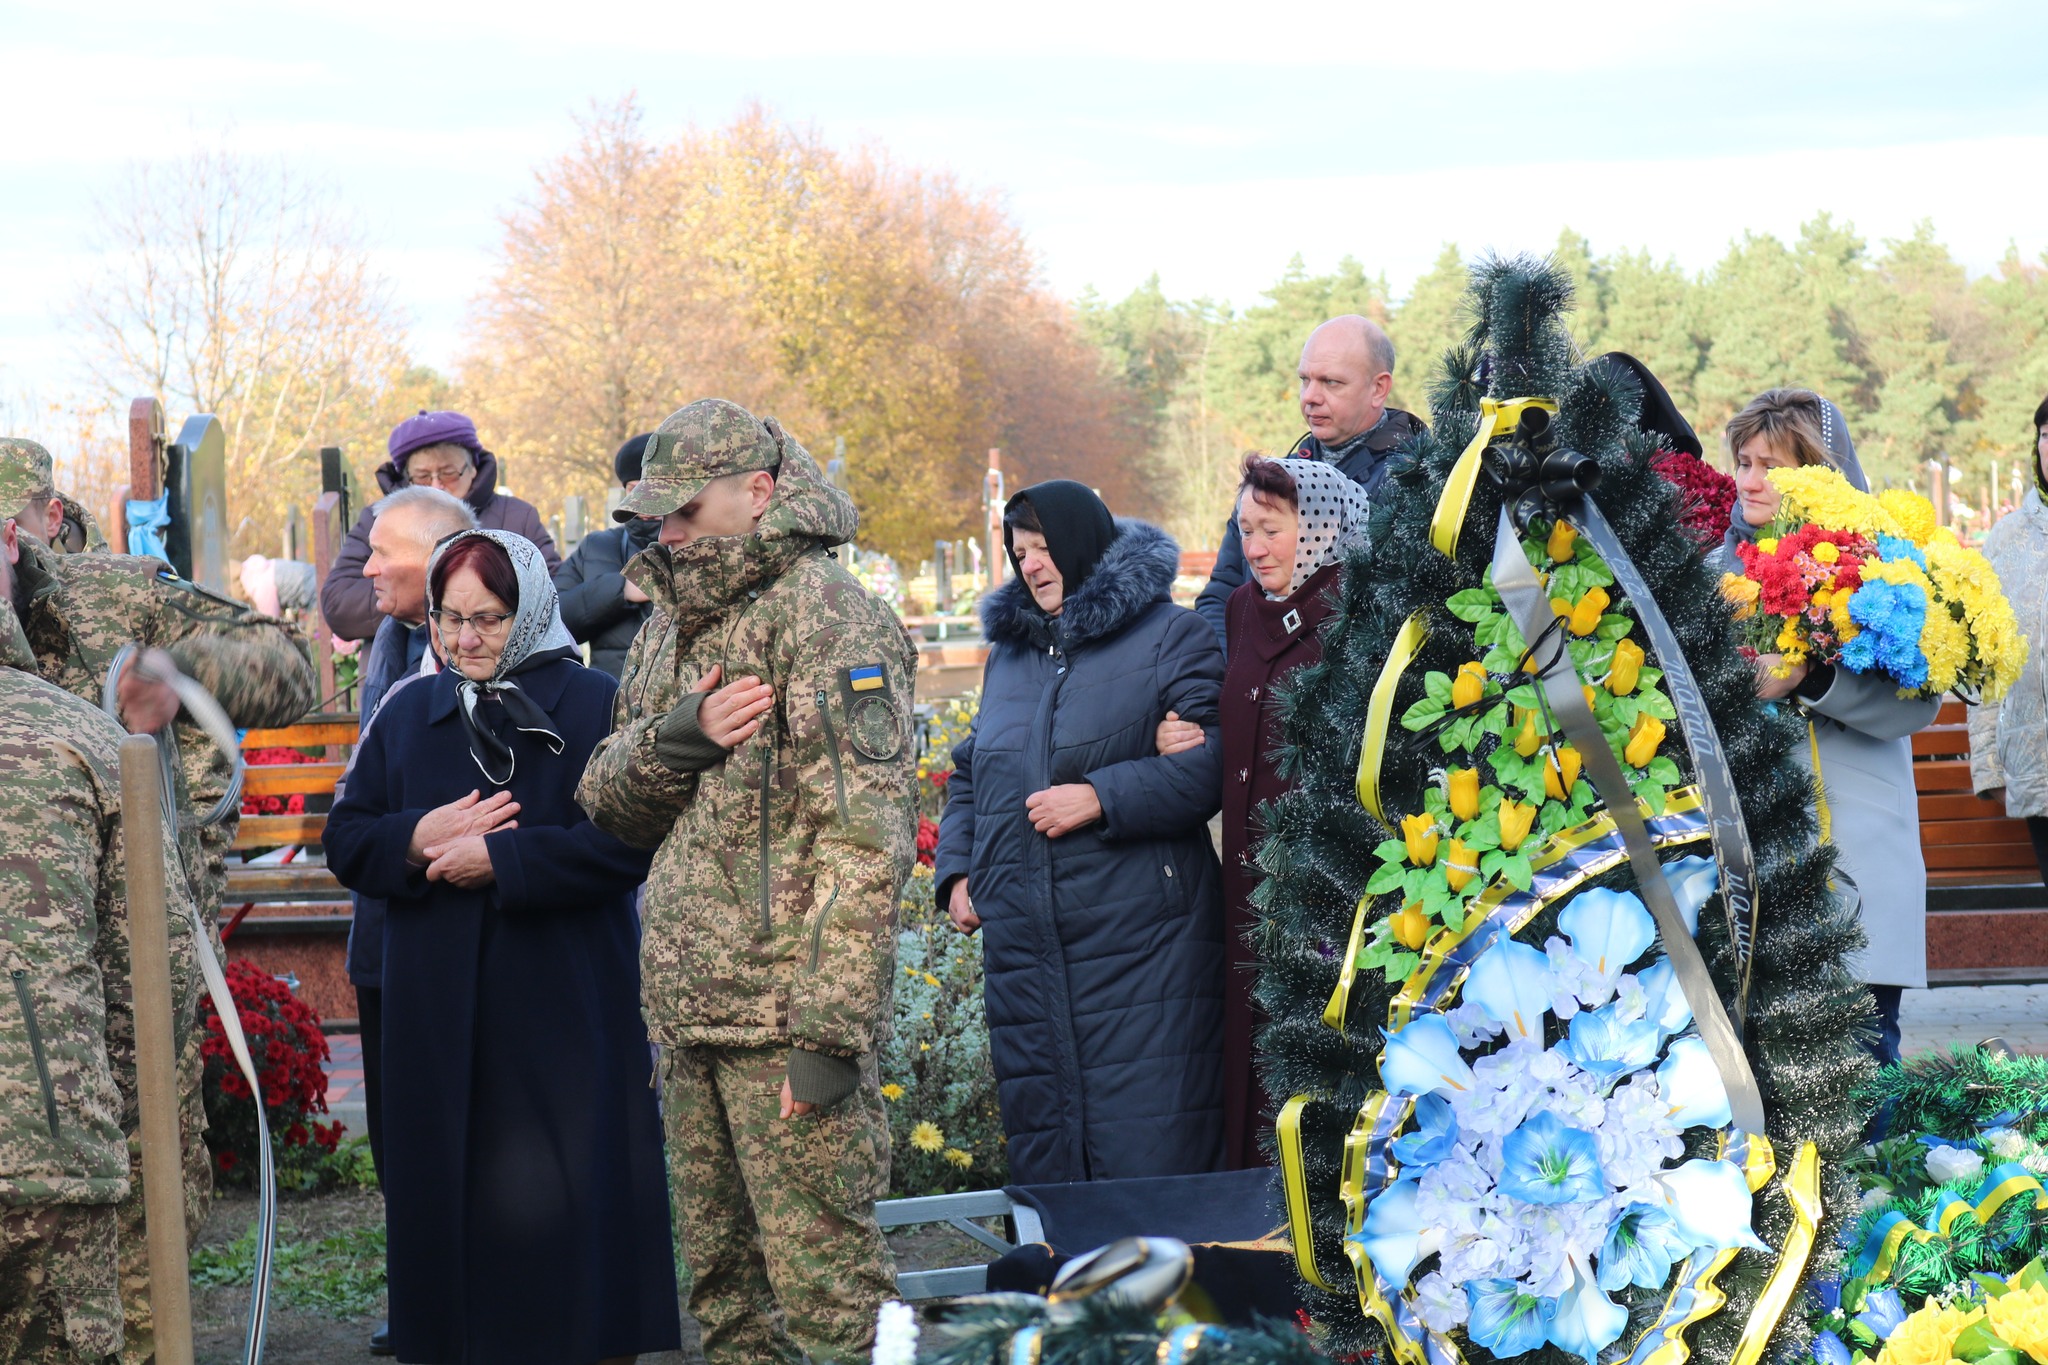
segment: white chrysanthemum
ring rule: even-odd
[[[919,1331],[916,1312],[907,1304],[891,1299],[883,1304],[878,1313],[875,1342],[872,1353],[873,1365],[914,1365]]]
[[[1931,1148],[1925,1160],[1928,1176],[1935,1184],[1945,1184],[1956,1181],[1976,1179],[1983,1172],[1984,1162],[1981,1154],[1971,1149],[1942,1145]]]

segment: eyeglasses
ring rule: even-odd
[[[459,635],[465,625],[474,629],[480,636],[488,638],[497,635],[513,617],[509,614],[499,613],[479,613],[465,617],[445,610],[436,609],[428,613],[444,636],[451,638]]]
[[[470,467],[466,465],[449,468],[414,468],[408,464],[405,481],[411,486],[431,486],[444,489],[451,489],[459,484],[470,471]]]

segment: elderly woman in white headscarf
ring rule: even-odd
[[[1810,725],[1807,759],[1815,769],[1817,810],[1823,833],[1837,848],[1841,865],[1861,895],[1861,919],[1868,942],[1857,963],[1880,1018],[1876,1051],[1882,1061],[1896,1060],[1899,1052],[1899,1006],[1903,988],[1926,986],[1925,867],[1920,847],[1917,802],[1909,736],[1935,721],[1940,699],[1901,700],[1891,679],[1806,663],[1779,675],[1775,655],[1758,659],[1758,695],[1799,708]],[[1757,396],[1729,422],[1725,436],[1736,463],[1738,497],[1725,543],[1728,570],[1740,572],[1735,547],[1773,522],[1781,497],[1767,475],[1774,468],[1821,464],[1835,469],[1860,490],[1869,491],[1842,413],[1833,402],[1803,389],[1776,389]]]
[[[1251,989],[1257,956],[1247,938],[1257,922],[1249,897],[1260,876],[1251,860],[1263,835],[1256,815],[1261,804],[1281,797],[1291,784],[1274,761],[1282,736],[1273,690],[1294,669],[1322,658],[1318,627],[1328,615],[1344,552],[1363,539],[1368,500],[1362,488],[1329,463],[1303,458],[1273,460],[1252,454],[1246,458],[1234,517],[1252,577],[1233,592],[1226,607],[1227,666],[1220,707],[1224,768],[1222,804],[1226,943],[1229,971],[1225,989],[1224,1084],[1226,1158],[1233,1169],[1263,1164],[1258,1138],[1271,1113],[1252,1069],[1252,1034],[1258,1020]],[[1170,715],[1157,734],[1161,753],[1173,753],[1201,742],[1202,729]]]
[[[401,1361],[552,1365],[608,1361],[677,1348],[679,1329],[668,1198],[647,1036],[640,1015],[635,893],[651,858],[591,825],[572,797],[589,754],[609,730],[615,680],[581,664],[539,550],[515,533],[481,529],[444,540],[429,566],[429,616],[444,670],[388,694],[325,830],[330,866],[348,889],[389,902],[384,932],[384,1121],[391,1345]]]

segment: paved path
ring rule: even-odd
[[[2018,1052],[2048,1055],[2048,985],[2000,985],[1972,987],[1951,987],[1905,991],[1901,1008],[1902,1051],[1909,1054],[1955,1043],[1973,1044],[1992,1037],[2002,1037]]]

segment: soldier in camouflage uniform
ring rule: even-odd
[[[123,1345],[115,1204],[131,1191],[126,1132],[136,1125],[136,1106],[125,870],[120,823],[119,728],[100,711],[35,676],[36,661],[13,613],[9,567],[0,556],[0,912],[10,990],[0,994],[0,1365],[64,1365],[112,1360]],[[173,884],[170,909],[175,918],[186,911]]]
[[[43,678],[97,707],[113,657],[124,643],[166,651],[175,666],[211,691],[235,725],[245,728],[288,726],[318,699],[310,658],[290,627],[181,580],[157,559],[103,553],[57,554],[39,539],[58,504],[49,453],[33,441],[0,438],[0,537],[16,571],[13,600]],[[202,831],[197,822],[224,795],[232,764],[207,734],[179,711],[169,688],[129,677],[121,690],[124,713],[134,729],[157,729],[162,716],[176,714],[167,734],[179,758],[179,860],[216,954],[221,952],[216,929],[225,881],[225,855],[234,838],[239,815]],[[174,918],[171,933],[189,1229],[195,1237],[210,1198],[212,1174],[204,1143],[203,1068],[194,1020],[201,985],[189,925]],[[130,1338],[123,1358],[136,1365],[150,1357],[138,1150],[130,1152],[137,1177],[121,1210],[122,1278]]]
[[[577,796],[595,823],[633,845],[658,848],[646,889],[642,959],[644,1016],[664,1052],[665,1114],[672,1185],[706,1361],[863,1360],[872,1346],[876,1308],[894,1293],[893,1267],[872,1212],[887,1187],[888,1141],[875,1057],[890,1024],[898,895],[914,861],[914,764],[909,721],[917,653],[897,618],[829,553],[857,530],[855,508],[792,438],[731,403],[704,399],[666,419],[645,454],[642,479],[616,515],[664,518],[661,539],[624,570],[654,604],[625,664],[614,732],[592,755]]]

